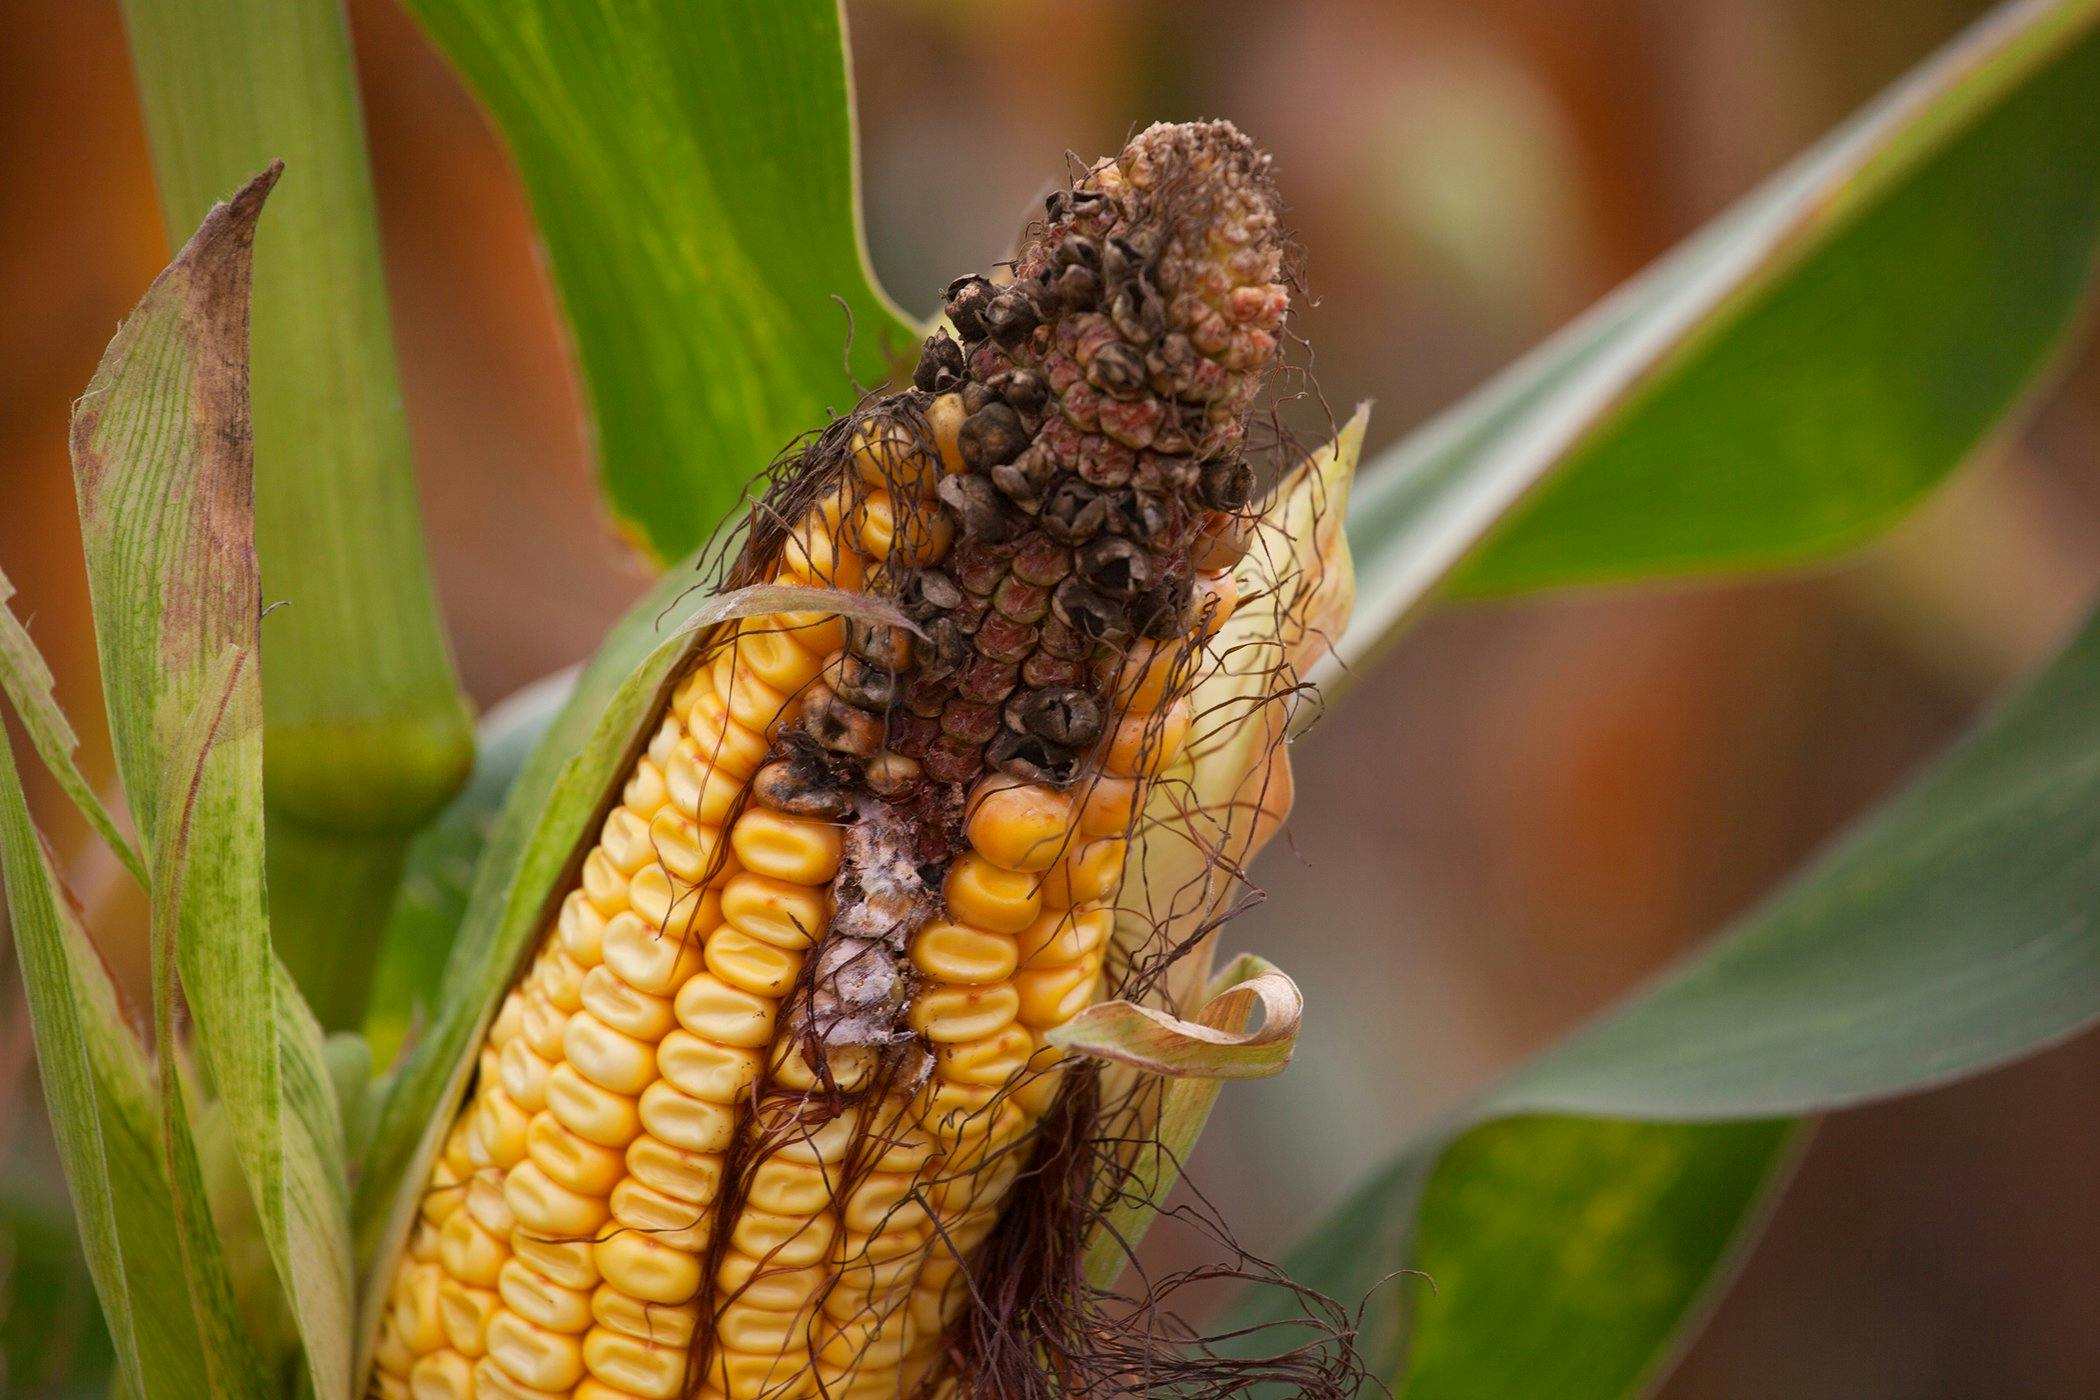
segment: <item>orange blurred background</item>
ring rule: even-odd
[[[1953,734],[1987,697],[2048,653],[2100,584],[2100,357],[2086,344],[2036,416],[1881,547],[1816,577],[1574,597],[1438,613],[1298,748],[1300,805],[1291,834],[1259,867],[1272,898],[1228,936],[1283,963],[1306,987],[1312,1021],[1288,1075],[1228,1092],[1194,1174],[1255,1251],[1276,1255],[1356,1176],[1421,1122],[1721,925]],[[1069,148],[1092,156],[1155,117],[1232,116],[1272,150],[1319,297],[1298,319],[1330,402],[1375,397],[1374,452],[1663,251],[1982,10],[1976,0],[1441,0],[1175,4],[1165,0],[850,0],[871,247],[883,283],[918,314],[950,276],[996,259]],[[1662,1392],[1676,1400],[1716,1397],[2054,1397],[2100,1394],[2100,1122],[2091,1111],[2100,1053],[2091,1038],[1970,1084],[1827,1123],[1747,1272]],[[524,205],[505,157],[467,94],[391,0],[352,0],[403,369],[439,586],[466,685],[480,705],[581,656],[646,580],[596,507],[576,389]],[[66,415],[113,328],[166,258],[116,0],[6,0],[0,27],[0,557],[86,741],[91,774],[107,780],[65,446]],[[19,1012],[0,1022],[0,1071],[27,1048]],[[79,839],[45,786],[33,794],[61,839]]]

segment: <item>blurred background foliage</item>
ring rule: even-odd
[[[1989,693],[2050,652],[2100,582],[2100,354],[2086,344],[2039,415],[1879,547],[1812,577],[1440,610],[1298,749],[1301,799],[1290,837],[1260,867],[1272,899],[1231,940],[1288,963],[1312,1011],[1291,1073],[1226,1094],[1194,1177],[1255,1251],[1279,1254],[1377,1154],[1737,911],[1956,732]],[[1984,9],[1980,0],[1406,0],[1186,6],[1166,0],[849,0],[870,246],[882,283],[919,315],[951,275],[1001,256],[1068,146],[1091,157],[1151,118],[1230,114],[1274,151],[1318,300],[1299,314],[1320,381],[1337,405],[1375,396],[1371,455],[1669,247]],[[2090,1037],[1979,1081],[1827,1122],[1747,1272],[1662,1393],[1669,1397],[2048,1397],[2100,1393],[2100,1212],[2100,1126],[2088,1110],[2100,1049]],[[472,101],[393,0],[350,0],[411,420],[438,584],[466,686],[481,706],[586,653],[647,580],[597,506],[566,352],[515,179]],[[94,663],[65,450],[66,411],[115,324],[167,257],[116,0],[8,0],[0,20],[0,548],[72,713],[93,712]],[[16,981],[0,1014],[0,1149],[12,1177],[47,1180]],[[32,770],[39,815],[65,853],[85,834]],[[144,946],[109,949],[134,987],[144,985]],[[87,734],[89,774],[110,778],[106,740]],[[24,1299],[0,1299],[0,1328],[24,1324]]]

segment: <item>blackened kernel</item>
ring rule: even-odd
[[[973,341],[983,338],[986,333],[983,318],[984,309],[995,292],[990,282],[981,276],[971,275],[960,278],[948,285],[944,297],[944,310],[964,340]]]
[[[1140,636],[1157,640],[1177,639],[1187,633],[1193,621],[1193,593],[1187,578],[1170,577],[1138,597],[1131,605],[1130,617],[1133,628]]]
[[[1230,458],[1204,465],[1201,472],[1201,495],[1205,504],[1215,511],[1233,512],[1245,508],[1252,496],[1255,484],[1255,475],[1251,466],[1242,459]]]
[[[1017,368],[1001,374],[990,381],[988,387],[1010,405],[1023,414],[1039,413],[1048,401],[1049,385],[1041,373],[1027,368]]]
[[[1080,265],[1071,265],[1056,271],[1049,285],[1049,289],[1063,307],[1071,311],[1090,311],[1099,305],[1102,289],[1100,275],[1092,268]]]
[[[1007,702],[1004,713],[1008,728],[1028,733],[1067,747],[1085,747],[1100,739],[1104,726],[1104,713],[1100,701],[1085,689],[1073,688],[1048,688],[1019,692]]]
[[[991,481],[1005,497],[1025,512],[1031,512],[1039,505],[1058,473],[1056,459],[1039,443],[1024,450],[1012,462],[999,464],[990,469]]]
[[[1053,595],[1052,605],[1055,616],[1079,634],[1096,641],[1112,640],[1129,630],[1124,609],[1075,576],[1067,579],[1057,587]]]
[[[1157,292],[1142,280],[1132,280],[1119,289],[1110,304],[1110,315],[1119,332],[1129,341],[1141,345],[1150,343],[1163,332],[1166,322],[1166,307]]]
[[[1082,543],[1100,532],[1107,522],[1109,510],[1108,503],[1095,488],[1076,478],[1068,477],[1055,484],[1038,517],[1043,530],[1053,538],[1068,544]]]
[[[1148,376],[1143,357],[1128,344],[1117,342],[1104,346],[1095,353],[1087,367],[1088,383],[1102,392],[1118,399],[1129,399],[1148,392]]]
[[[752,797],[765,807],[791,815],[836,819],[849,815],[853,805],[852,794],[816,764],[787,759],[768,761],[752,778]]]
[[[929,393],[944,393],[960,384],[964,371],[964,358],[960,347],[946,331],[937,331],[925,340],[913,377],[915,387]]]
[[[1042,317],[1026,287],[1008,287],[993,298],[984,309],[983,322],[987,332],[998,344],[1011,348],[1019,344],[1040,324]]]
[[[845,618],[843,625],[845,648],[850,654],[876,666],[895,671],[903,671],[912,660],[912,636],[905,629],[890,624],[856,618]]]
[[[985,369],[982,363],[987,357],[987,351],[1000,363],[1004,364],[1004,357],[996,354],[992,347],[988,346],[973,357],[972,371],[981,377],[966,384],[962,392],[965,413],[974,414],[995,401],[995,397],[981,380],[988,378],[1000,371]]]
[[[899,673],[895,670],[871,665],[857,656],[848,654],[841,657],[831,678],[831,687],[837,694],[856,706],[875,712],[886,711],[899,700],[903,688]]]
[[[966,464],[976,471],[986,471],[994,465],[1012,460],[1028,444],[1029,436],[1020,416],[1012,406],[1000,401],[992,400],[970,413],[961,426],[958,436],[958,447]]]
[[[1004,731],[994,738],[985,750],[985,758],[991,765],[1022,779],[1058,787],[1068,786],[1076,774],[1078,763],[1077,752],[1036,736]]]
[[[1131,599],[1148,588],[1158,572],[1153,560],[1143,547],[1131,539],[1110,535],[1104,535],[1080,547],[1077,558],[1079,573],[1091,585],[1110,598]]]
[[[1198,484],[1199,467],[1192,457],[1155,451],[1138,454],[1134,480],[1141,490],[1170,495],[1184,495]]]
[[[820,682],[812,685],[804,694],[802,726],[811,738],[828,750],[864,758],[872,755],[882,747],[884,724],[880,718],[851,704]]]
[[[1015,511],[991,479],[978,473],[946,476],[937,487],[938,498],[954,515],[959,533],[964,540],[984,544],[995,544],[1014,539],[1024,530],[1026,522]]]

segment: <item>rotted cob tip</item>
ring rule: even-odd
[[[709,639],[676,691],[528,970],[503,1004],[392,1285],[372,1390],[381,1396],[771,1397],[1053,1394],[1058,1384],[983,1371],[955,1328],[989,1283],[972,1273],[1063,1089],[1060,1054],[1045,1037],[1102,995],[1129,829],[1189,732],[1192,658],[1236,604],[1231,578],[1255,477],[1242,455],[1246,421],[1287,312],[1278,217],[1265,156],[1227,122],[1155,126],[1051,199],[1004,285],[968,276],[947,289],[948,332],[928,339],[910,388],[878,399],[820,434],[770,489],[735,578],[856,590],[885,600],[907,623],[794,612],[742,620]],[[1075,1239],[1050,1243],[1058,1261],[1077,1260]],[[1056,1342],[1010,1351],[1031,1365]]]

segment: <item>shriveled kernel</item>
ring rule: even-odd
[[[542,1390],[560,1390],[574,1385],[583,1376],[583,1358],[579,1340],[572,1334],[556,1332],[536,1325],[515,1314],[504,1312],[492,1320],[489,1330],[489,1359],[511,1378]]]
[[[940,465],[904,424],[889,419],[872,419],[856,428],[851,448],[855,470],[860,481],[869,487],[930,496],[940,473]]]
[[[1069,799],[1045,785],[1018,781],[1003,774],[981,780],[967,802],[966,836],[979,855],[997,865],[1016,871],[1042,871],[1050,869],[1064,854],[1070,838],[1073,816]]]
[[[704,949],[707,969],[724,982],[756,995],[778,998],[792,990],[804,962],[803,954],[787,951],[749,936],[725,924],[710,936]]]
[[[588,1237],[608,1219],[609,1210],[603,1199],[574,1192],[556,1183],[532,1162],[525,1162],[511,1169],[504,1181],[505,1196],[519,1225],[513,1237],[514,1250],[520,1234],[549,1239]]]
[[[674,1305],[687,1302],[697,1292],[701,1276],[700,1259],[636,1231],[628,1229],[600,1242],[594,1247],[594,1260],[605,1283],[629,1296],[647,1301]]]
[[[938,1045],[976,1040],[998,1032],[1014,1021],[1020,1003],[1012,985],[1002,983],[985,986],[953,986],[937,984],[925,988],[913,999],[908,1016],[910,1026]]]
[[[728,1046],[761,1048],[771,1044],[777,1012],[777,1003],[734,987],[703,971],[687,980],[675,997],[675,1011],[681,1026],[696,1035]]]
[[[533,1117],[528,1132],[528,1158],[555,1183],[582,1196],[604,1196],[623,1175],[624,1162],[619,1150],[584,1138],[564,1126],[551,1112],[543,1112]]]
[[[505,1307],[543,1327],[562,1332],[584,1332],[592,1322],[589,1294],[583,1290],[560,1286],[517,1257],[506,1263],[498,1278],[498,1293]]]
[[[477,1223],[499,1241],[507,1241],[515,1223],[503,1193],[502,1183],[495,1172],[479,1173],[467,1183],[466,1210]]]
[[[635,989],[653,995],[672,995],[705,965],[698,937],[675,937],[654,928],[632,911],[608,922],[603,944],[606,967]]]
[[[839,522],[825,520],[821,512],[812,511],[790,534],[783,544],[781,560],[782,581],[852,591],[858,587],[863,578],[863,561],[856,552],[842,547],[838,538]]]
[[[953,861],[944,889],[948,910],[957,920],[995,933],[1015,933],[1028,926],[1040,914],[1041,900],[1038,877],[998,866],[970,851]]]
[[[810,886],[828,884],[838,873],[842,852],[842,833],[836,825],[810,818],[801,818],[757,808],[744,812],[731,832],[731,845],[744,868],[758,874]]]
[[[830,897],[825,889],[744,870],[731,877],[721,889],[720,903],[722,919],[740,931],[784,949],[798,950],[811,946],[827,927],[830,916]]]
[[[572,1013],[579,1007],[581,988],[587,969],[568,956],[559,946],[550,946],[539,963],[536,981],[552,1006],[563,1013]]]
[[[583,1076],[576,1067],[563,1062],[550,1073],[547,1083],[548,1109],[561,1124],[587,1140],[608,1147],[622,1148],[634,1135],[637,1120],[635,1098],[600,1087]]]
[[[536,1053],[551,1061],[558,1057],[566,1018],[537,988],[528,985],[523,999],[518,1033]]]
[[[664,767],[645,754],[639,761],[622,791],[621,805],[647,818],[668,799],[664,782]]]
[[[727,1045],[679,1028],[668,1033],[657,1049],[657,1062],[664,1078],[680,1090],[695,1097],[726,1106],[738,1104],[761,1073],[764,1063],[762,1055],[752,1047]]]

